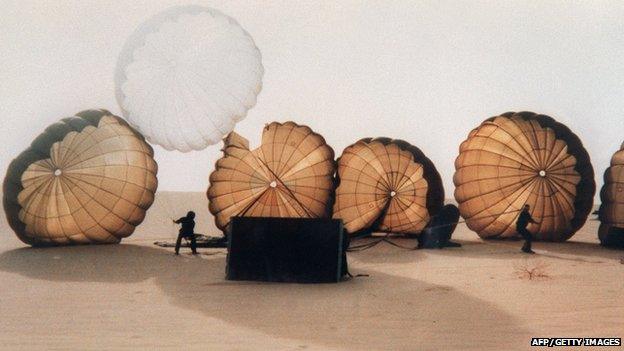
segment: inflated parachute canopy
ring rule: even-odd
[[[532,217],[541,224],[530,224],[528,229],[537,240],[552,241],[564,241],[571,237],[585,222],[592,208],[595,189],[594,174],[590,159],[579,138],[565,126],[548,116],[527,112],[510,112],[487,119],[470,133],[468,137],[460,146],[460,152],[455,162],[454,182],[456,186],[455,195],[461,213],[470,229],[476,231],[481,238],[507,238],[517,234],[515,224],[520,211],[525,204],[530,205]]]
[[[281,123],[273,122],[264,128],[260,147],[250,151],[248,141],[233,131],[224,140],[223,157],[216,162],[216,170],[210,174],[210,183],[207,193],[210,212],[214,215],[217,227],[225,231],[232,216],[316,218],[328,217],[331,210],[333,191],[333,175],[335,171],[334,152],[326,143],[323,137],[315,133],[308,126],[301,126],[291,122]]]
[[[136,226],[140,224],[153,201],[157,185],[157,165],[153,158],[153,150],[136,131],[131,128],[125,121],[105,110],[87,110],[51,125],[33,141],[31,145],[10,163],[3,185],[3,204],[9,224],[23,242],[35,246],[98,243],[115,243],[132,234]]]
[[[233,129],[235,123],[244,118],[248,110],[254,106],[262,85],[263,68],[259,51],[250,35],[233,19],[212,8],[196,6],[172,7],[144,22],[127,40],[118,59],[115,78],[117,100],[123,111],[124,117],[151,142],[170,150],[182,151],[199,150],[218,142]]]
[[[336,197],[334,208],[333,217],[343,219],[345,228],[349,234],[355,235],[373,232],[381,232],[407,234],[418,234],[423,230],[430,220],[443,207],[444,193],[441,178],[432,162],[416,147],[404,141],[385,138],[365,138],[346,148],[338,161]]]
[[[610,167],[604,172],[604,184],[600,192],[601,199],[600,216],[601,224],[599,230],[599,239],[603,245],[624,247],[624,142],[620,149],[612,156]]]

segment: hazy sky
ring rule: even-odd
[[[339,156],[343,148],[361,138],[383,136],[403,139],[421,148],[433,161],[444,179],[447,197],[452,197],[454,164],[460,142],[484,119],[507,111],[528,110],[551,115],[574,130],[585,143],[593,162],[599,188],[610,157],[624,139],[624,1],[310,1],[195,1],[220,10],[236,19],[252,35],[262,53],[265,70],[264,85],[257,104],[235,129],[256,147],[264,123],[291,120],[308,126],[323,135]],[[104,108],[120,113],[114,94],[113,73],[117,57],[126,38],[143,20],[172,5],[190,3],[178,1],[0,1],[0,132],[3,143],[0,171],[4,174],[9,161],[25,148],[48,124],[87,108]],[[159,190],[204,191],[215,162],[221,155],[219,144],[203,150],[184,154],[155,147],[159,168]]]

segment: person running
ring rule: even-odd
[[[183,238],[190,239],[192,252],[193,254],[197,254],[196,246],[197,248],[196,240],[194,232],[195,223],[194,219],[196,214],[192,211],[189,211],[185,217],[182,217],[177,220],[172,221],[177,224],[181,224],[181,228],[180,228],[176,243],[175,250],[175,254],[178,255],[181,246],[181,242]]]
[[[534,254],[535,252],[531,249],[532,241],[532,234],[528,231],[527,227],[529,223],[540,224],[531,217],[530,212],[530,206],[526,203],[519,215],[516,224],[516,229],[519,234],[524,238],[525,242],[521,250],[526,253]]]

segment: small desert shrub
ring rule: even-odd
[[[525,260],[514,265],[514,274],[520,279],[526,279],[530,280],[545,279],[549,278],[548,271],[549,264],[546,263],[540,260],[535,261],[531,260]]]

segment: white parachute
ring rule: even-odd
[[[257,96],[262,87],[263,69],[260,52],[249,34],[233,19],[211,8],[196,6],[173,7],[144,22],[127,40],[118,59],[115,76],[116,96],[125,118],[151,142],[160,145],[166,149],[182,151],[199,150],[218,142],[233,129],[235,123],[244,118],[248,110],[255,105]]]

